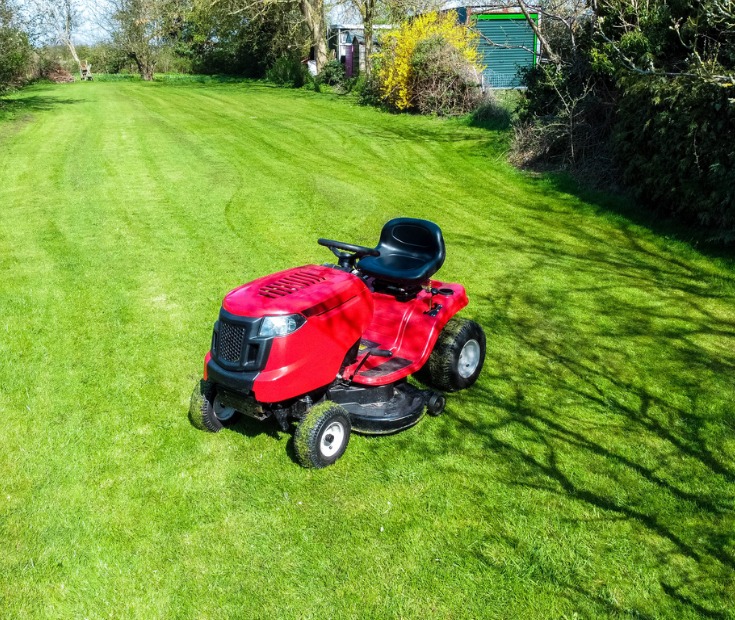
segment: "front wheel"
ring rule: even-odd
[[[189,415],[190,419],[195,426],[201,430],[212,432],[218,432],[235,421],[237,413],[234,408],[226,406],[212,393],[207,394],[203,393],[199,383],[197,383],[191,397]]]
[[[302,466],[309,468],[322,468],[332,464],[343,455],[346,449],[350,438],[351,426],[348,413],[340,406],[330,401],[326,401],[311,408],[297,427],[294,437],[294,446],[297,459]]]
[[[478,377],[484,363],[486,348],[486,339],[482,326],[471,320],[455,317],[450,320],[442,331],[428,361],[417,375],[419,379],[432,386],[444,391],[455,391],[467,388],[474,384]]]

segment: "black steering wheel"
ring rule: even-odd
[[[352,269],[357,259],[367,256],[371,256],[375,257],[380,256],[380,252],[376,249],[322,238],[318,238],[318,244],[328,248],[333,252],[338,259],[339,266],[346,269]]]

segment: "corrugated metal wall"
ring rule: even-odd
[[[507,14],[473,16],[475,21],[474,27],[480,32],[480,40],[478,46],[482,65],[486,66],[483,73],[485,85],[495,88],[513,88],[521,85],[518,76],[518,68],[532,66],[535,62],[536,39],[533,31],[523,15]],[[509,46],[509,48],[493,46],[490,42],[503,46]]]

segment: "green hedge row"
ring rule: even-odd
[[[625,80],[618,108],[614,133],[614,149],[626,183],[640,200],[663,212],[682,217],[688,221],[696,221],[719,232],[719,236],[733,241],[735,228],[735,102],[730,101],[730,89],[714,84],[688,78],[665,78],[638,77]]]

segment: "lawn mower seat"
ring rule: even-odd
[[[397,218],[386,223],[382,230],[379,242],[376,248],[381,254],[377,257],[365,257],[359,260],[357,266],[360,271],[381,281],[393,284],[403,288],[414,288],[419,286],[439,270],[445,259],[445,245],[440,228],[433,222],[411,218]]]

